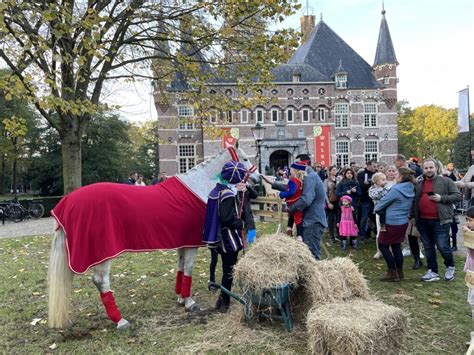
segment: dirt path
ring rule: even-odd
[[[30,219],[17,223],[6,221],[4,226],[0,222],[0,239],[13,238],[27,236],[38,235],[53,234],[54,222],[53,218],[42,218],[38,220],[32,220]]]

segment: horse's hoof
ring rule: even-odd
[[[180,296],[178,296],[177,300],[177,304],[180,306],[185,306],[185,299],[184,299]]]
[[[201,309],[198,304],[194,303],[188,308],[185,308],[185,311],[188,312],[193,313],[200,312],[201,310]]]
[[[117,325],[117,329],[122,331],[126,330],[131,327],[131,325],[126,319],[122,318],[118,323]]]

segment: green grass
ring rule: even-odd
[[[74,278],[73,310],[72,315],[73,325],[63,330],[52,330],[47,327],[46,286],[46,275],[51,236],[0,240],[0,277],[2,284],[0,291],[0,349],[7,353],[43,353],[48,352],[73,353],[178,353],[201,350],[215,353],[227,350],[240,353],[303,353],[307,351],[306,337],[302,325],[297,326],[292,334],[287,333],[280,324],[257,324],[251,329],[239,322],[235,311],[228,317],[207,311],[197,317],[187,314],[175,304],[174,283],[176,256],[174,251],[122,255],[112,265],[112,284],[117,302],[123,314],[134,326],[127,332],[118,332],[105,315],[96,290],[90,279],[90,275]],[[467,289],[463,281],[462,258],[456,258],[458,273],[454,282],[421,283],[420,278],[424,270],[411,271],[412,258],[406,258],[406,280],[400,283],[384,283],[377,280],[386,270],[383,261],[373,261],[374,246],[370,242],[359,250],[346,254],[354,260],[368,279],[372,294],[386,303],[400,307],[408,312],[411,320],[409,349],[414,353],[443,353],[458,354],[466,352],[465,342],[469,337],[471,320],[466,299]],[[198,254],[194,271],[193,291],[199,304],[208,309],[212,308],[216,295],[208,292],[206,287],[209,253],[203,248]],[[259,234],[273,232],[275,224],[259,223]],[[334,255],[343,255],[338,247],[330,245],[329,250]],[[30,324],[35,318],[42,318],[34,326]],[[239,310],[241,306],[233,302],[233,310]],[[54,344],[58,347],[55,351],[48,348]],[[445,272],[441,264],[440,271]]]

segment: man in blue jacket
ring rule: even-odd
[[[300,154],[295,158],[301,163],[307,165],[306,172],[307,174],[303,182],[303,191],[301,196],[294,204],[289,207],[289,212],[304,210],[303,225],[303,240],[317,260],[321,259],[320,245],[323,233],[327,225],[327,221],[324,208],[325,200],[325,195],[323,183],[321,179],[316,172],[312,169],[310,159],[307,154]]]

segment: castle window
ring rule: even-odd
[[[194,129],[194,125],[193,110],[192,106],[186,105],[180,105],[178,107],[179,129],[180,130],[192,130]]]
[[[261,109],[257,109],[256,112],[256,122],[259,123],[263,123],[264,121],[264,111]]]
[[[317,116],[319,121],[325,121],[326,119],[326,112],[325,108],[321,107],[317,109]]]
[[[364,103],[364,127],[377,127],[377,107],[376,103]]]
[[[228,123],[232,123],[233,121],[233,112],[232,110],[229,110],[225,111],[225,122]]]
[[[243,123],[248,123],[249,111],[246,109],[244,109],[240,111],[240,122]]]
[[[211,110],[210,115],[210,123],[215,124],[217,124],[219,115],[219,112],[216,110]]]
[[[373,139],[369,140],[366,140],[364,146],[364,154],[365,162],[367,162],[371,160],[373,160],[377,161],[378,159],[378,141]]]
[[[390,80],[388,76],[384,76],[384,85],[389,85],[390,84]]]
[[[301,118],[302,122],[309,122],[310,120],[310,111],[307,109],[303,109],[301,112]]]
[[[349,141],[345,140],[343,141],[336,141],[336,165],[340,167],[343,167],[349,165],[350,156],[349,155],[350,150],[349,147]]]
[[[272,109],[271,112],[271,122],[278,122],[279,118],[279,114],[278,109]]]
[[[294,112],[292,108],[288,108],[286,114],[287,123],[288,122],[294,122]]]
[[[347,74],[336,74],[335,77],[336,85],[336,89],[346,89],[347,87]]]
[[[187,171],[195,166],[196,157],[195,156],[195,147],[196,146],[187,144],[188,145],[179,145],[178,148],[179,173],[186,173]]]
[[[349,109],[349,104],[345,103],[336,103],[334,107],[335,125],[336,128],[348,128],[349,126],[349,121],[348,117]]]

